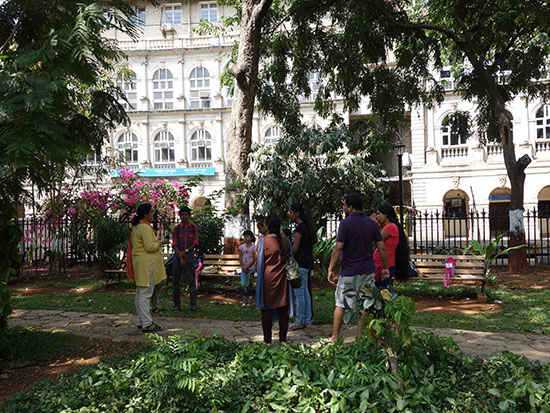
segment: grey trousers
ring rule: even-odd
[[[136,325],[144,328],[148,327],[152,325],[153,321],[150,309],[150,304],[155,288],[153,274],[153,265],[151,261],[149,268],[149,287],[136,287],[135,303],[137,318]]]

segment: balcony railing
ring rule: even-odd
[[[545,139],[547,140],[537,140],[535,143],[536,152],[545,152],[550,151],[550,139]]]
[[[190,167],[193,168],[209,168],[213,167],[213,164],[214,163],[206,161],[208,162],[191,162]]]
[[[503,160],[503,149],[502,145],[497,143],[492,143],[494,144],[488,144],[486,148],[487,152],[487,156],[489,160]]]
[[[154,163],[154,168],[160,168],[164,169],[169,168],[175,168],[176,166],[176,164],[174,163],[156,163],[155,165]]]
[[[238,39],[239,35],[237,34],[230,34],[217,37],[199,37],[185,38],[167,39],[141,40],[133,41],[129,40],[125,41],[121,40],[116,41],[121,50],[161,50],[176,49],[199,48],[221,46],[230,46]]]
[[[441,158],[444,159],[448,159],[467,158],[468,154],[468,147],[466,146],[452,146],[448,147],[445,147],[441,148]]]

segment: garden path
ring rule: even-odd
[[[106,314],[56,311],[48,310],[18,310],[13,311],[9,319],[9,326],[19,325],[43,331],[56,332],[65,332],[83,336],[110,339],[118,342],[145,341],[146,337],[133,324],[134,316],[130,314]],[[550,363],[550,337],[542,335],[527,335],[511,333],[500,333],[482,332],[448,329],[436,329],[418,328],[418,330],[428,330],[443,336],[451,337],[465,353],[484,358],[503,351],[522,354],[531,359]],[[155,321],[165,328],[160,334],[164,336],[177,334],[190,336],[190,338],[215,335],[238,341],[262,341],[260,321],[237,321],[166,317],[155,317]],[[321,338],[330,336],[331,325],[315,325],[306,329],[289,332],[289,342],[311,344]],[[352,325],[343,327],[343,337],[346,342],[353,341],[356,330]],[[274,340],[278,336],[274,325]]]

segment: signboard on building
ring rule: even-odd
[[[159,178],[168,177],[174,177],[197,176],[215,176],[215,169],[211,167],[212,168],[130,168],[141,177]],[[110,177],[113,178],[120,177],[120,170],[110,170]]]

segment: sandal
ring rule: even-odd
[[[295,331],[303,329],[304,329],[307,327],[303,324],[295,324],[291,326],[290,326],[288,330],[291,331]]]
[[[157,324],[154,323],[149,326],[142,328],[142,332],[145,333],[151,333],[158,332],[162,330],[162,327]]]

